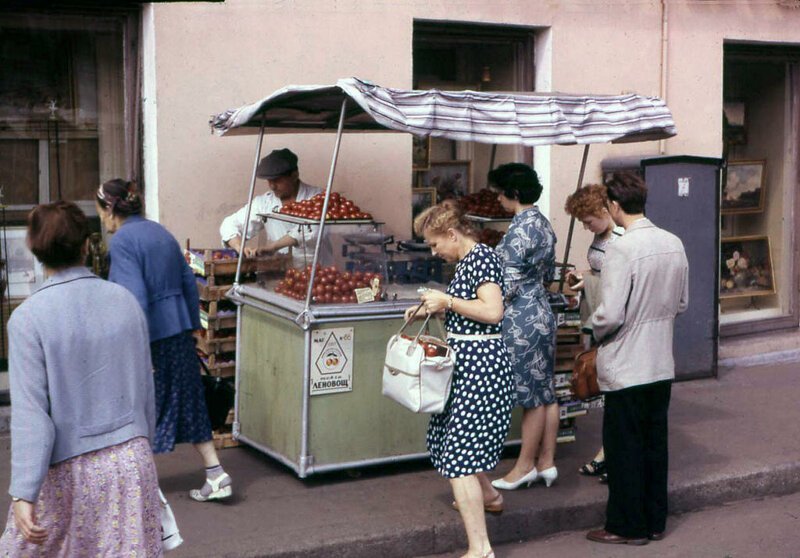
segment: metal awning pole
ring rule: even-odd
[[[563,287],[565,279],[574,228],[576,217],[571,216],[564,256],[562,263],[559,281],[559,292],[563,292]],[[584,176],[590,145],[586,143],[584,150],[579,175],[576,188],[576,192],[580,189],[583,182]]]
[[[325,196],[321,216],[320,224],[315,247],[305,304],[304,313],[307,317],[309,311],[316,272],[321,244],[322,237],[326,221],[327,211],[332,190],[332,185],[334,177],[343,130],[343,127],[346,114],[347,99],[345,98],[342,103],[336,138],[329,175],[326,187]]]
[[[265,115],[262,114],[259,136],[258,137],[248,199],[245,223],[244,229],[242,233],[242,240],[240,246],[239,255],[234,282],[234,288],[239,285],[241,270],[245,252],[245,248],[248,232],[256,179],[256,174],[261,154],[265,124]]]
[[[495,167],[495,161],[497,149],[497,144],[492,144],[489,166],[490,171],[494,169]]]

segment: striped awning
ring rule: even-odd
[[[293,133],[335,131],[338,125],[342,102],[348,98],[344,131],[400,131],[417,135],[494,144],[520,144],[528,146],[556,144],[567,145],[614,142],[618,143],[665,139],[677,134],[670,110],[660,98],[628,94],[616,96],[545,93],[514,93],[426,90],[404,90],[382,87],[357,78],[346,78],[331,86],[287,86],[256,103],[229,110],[212,117],[210,124],[216,134],[257,133],[263,120],[266,129]]]

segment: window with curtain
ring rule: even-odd
[[[35,14],[0,14],[0,186],[3,204],[7,207],[7,223],[22,223],[28,210],[36,204],[62,199],[76,202],[89,214],[94,214],[94,193],[100,182],[118,176],[130,176],[129,137],[133,137],[126,109],[126,91],[136,79],[124,70],[136,53],[126,52],[128,21],[125,17],[99,17],[95,15],[43,15]]]

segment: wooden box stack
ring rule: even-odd
[[[200,302],[200,313],[201,329],[195,332],[198,352],[210,375],[222,377],[233,377],[235,373],[236,327],[236,306],[225,297],[233,284],[239,259],[235,251],[224,249],[191,249],[187,247],[185,254],[187,262],[195,275]],[[257,278],[274,274],[279,277],[284,274],[291,261],[291,255],[277,255],[254,258],[246,258],[242,263],[241,283],[254,282]],[[231,437],[231,426],[234,413],[230,412],[225,426],[214,432],[215,446],[219,448],[233,447],[239,444]]]

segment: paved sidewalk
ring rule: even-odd
[[[493,547],[497,558],[530,558],[534,557],[565,558],[747,558],[759,557],[780,558],[799,558],[798,529],[800,525],[800,493],[785,496],[751,499],[689,513],[673,516],[667,537],[663,540],[649,543],[645,548],[620,545],[606,545],[590,542],[585,537],[586,530],[559,533],[535,540]],[[426,558],[459,558],[463,551],[432,556]]]
[[[182,447],[173,454],[157,458],[162,487],[173,505],[186,543],[170,557],[307,557],[402,558],[452,552],[466,547],[459,515],[450,508],[450,486],[424,462],[364,470],[353,476],[344,473],[316,476],[304,481],[262,454],[246,448],[224,450],[220,456],[234,479],[236,494],[230,503],[195,503],[188,498],[187,491],[202,484],[201,462],[190,447]],[[671,412],[670,504],[672,511],[687,511],[767,494],[787,494],[800,491],[800,365],[794,363],[721,372],[719,380],[702,380],[674,385]],[[500,517],[488,516],[492,539],[497,544],[602,525],[607,490],[594,479],[577,475],[577,468],[599,447],[600,411],[578,420],[578,442],[559,446],[557,461],[561,478],[548,490],[542,485],[506,494],[506,510]],[[9,465],[8,438],[0,439],[0,485],[7,485]],[[510,469],[511,459],[503,460],[497,474]]]

